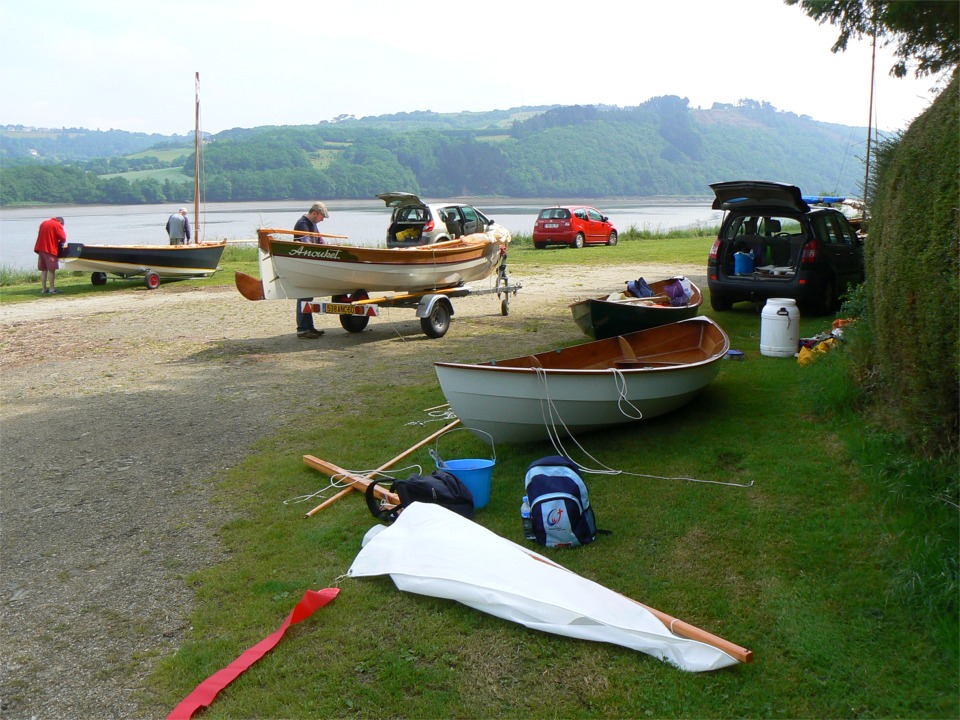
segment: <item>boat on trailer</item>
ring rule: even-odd
[[[714,379],[730,346],[729,338],[719,325],[705,316],[610,338],[523,356],[477,364],[434,362],[439,384],[454,413],[467,428],[492,436],[495,442],[527,442],[606,429],[641,420],[649,420],[687,405]]]
[[[599,340],[696,317],[703,300],[701,291],[695,284],[683,277],[675,277],[650,283],[648,287],[651,294],[647,296],[637,296],[631,293],[631,286],[635,287],[634,282],[628,283],[624,291],[578,301],[569,306],[574,320],[579,328],[589,337]],[[667,289],[679,283],[684,284],[689,288],[691,294],[674,305]]]
[[[107,282],[108,274],[124,278],[143,276],[145,284],[151,290],[159,286],[161,278],[181,279],[207,277],[216,272],[226,244],[224,240],[219,242],[182,245],[108,245],[73,243],[67,245],[65,253],[60,259],[67,271],[91,272],[91,279],[94,285],[102,285]]]
[[[506,248],[511,233],[499,225],[491,230],[433,244],[399,248],[382,248],[330,243],[343,237],[308,232],[262,228],[258,232],[259,278],[238,271],[235,276],[236,289],[248,300],[298,299],[303,311],[338,315],[342,327],[350,333],[363,332],[371,317],[378,317],[381,307],[414,308],[424,332],[429,338],[440,338],[448,331],[453,313],[452,298],[495,293],[501,300],[501,314],[509,313],[509,297],[520,289],[521,284],[510,284],[506,272]],[[487,278],[496,272],[494,285],[487,289],[472,287],[466,283]],[[291,239],[292,235],[318,237],[324,241],[320,244]],[[306,301],[302,299],[329,296],[332,301]]]
[[[70,243],[60,258],[66,271],[91,272],[91,280],[94,285],[105,285],[110,275],[126,278],[142,276],[147,289],[159,288],[161,278],[180,279],[208,277],[216,272],[227,241],[201,242],[199,235],[201,231],[200,220],[202,153],[200,122],[199,73],[195,74],[195,126],[194,227],[197,242],[180,245],[117,245]]]
[[[317,244],[294,239],[293,235],[329,238],[323,234],[264,228],[258,229],[258,252],[260,279],[238,272],[236,278],[237,289],[249,300],[297,298],[348,295],[362,290],[368,293],[397,292],[411,293],[458,286],[488,277],[500,263],[502,251],[509,239],[509,231],[478,233],[428,245],[391,249],[332,243]]]

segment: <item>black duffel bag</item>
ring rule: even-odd
[[[412,475],[403,480],[371,481],[366,490],[367,505],[374,517],[389,524],[393,522],[404,508],[415,502],[428,502],[438,504],[469,519],[473,517],[474,506],[472,494],[468,487],[451,473],[438,469],[430,475]],[[380,501],[375,495],[374,489],[378,484],[388,488],[398,496],[400,501],[399,505],[389,509],[382,508]]]

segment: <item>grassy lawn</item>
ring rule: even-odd
[[[612,531],[586,547],[560,552],[535,548],[576,573],[753,650],[755,662],[712,673],[691,674],[622,648],[538,633],[451,602],[398,592],[388,578],[342,579],[374,521],[357,493],[306,520],[303,513],[317,503],[284,504],[325,485],[327,479],[301,462],[306,452],[349,468],[374,468],[439,428],[407,425],[444,401],[429,361],[355,390],[362,401],[348,406],[322,403],[262,439],[246,461],[217,479],[219,499],[237,518],[218,533],[230,559],[188,579],[199,598],[188,639],[176,655],[162,660],[142,697],[148,715],[164,715],[202,681],[279,627],[305,590],[340,585],[340,597],[288,632],[281,644],[223,692],[202,717],[469,717],[626,717],[953,718],[959,716],[956,588],[910,587],[912,538],[942,538],[956,555],[956,512],[923,498],[921,478],[957,471],[906,459],[891,440],[851,411],[853,395],[838,350],[811,367],[759,354],[759,317],[749,304],[716,313],[701,311],[718,321],[747,360],[724,363],[718,378],[688,407],[652,422],[578,439],[599,463],[635,474],[586,476],[599,526]],[[510,253],[513,269],[530,278],[540,266],[617,262],[704,262],[713,238],[622,239],[617,249],[533,251],[522,237]],[[526,465],[554,450],[548,443],[498,447],[490,503],[475,520],[505,538],[523,544],[518,512]],[[233,269],[257,272],[251,252],[230,248],[217,275],[194,284],[233,284]],[[119,282],[95,289],[86,276],[57,278],[64,293],[147,292],[139,282]],[[480,457],[490,447],[465,432],[450,437],[448,457]],[[38,284],[0,286],[3,303],[34,298]],[[830,318],[802,318],[802,337],[830,328]],[[503,341],[533,351],[542,350],[534,333]],[[424,449],[410,457],[427,471],[434,466]]]

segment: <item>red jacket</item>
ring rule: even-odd
[[[67,241],[67,237],[63,225],[55,218],[51,218],[41,223],[34,251],[36,253],[48,253],[55,256],[58,254],[59,246]]]

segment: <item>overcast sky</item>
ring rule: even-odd
[[[209,132],[266,125],[312,124],[346,114],[360,116],[413,111],[458,112],[553,104],[602,104],[632,107],[660,94],[687,97],[693,108],[750,98],[821,121],[866,127],[869,108],[870,47],[866,39],[853,43],[844,54],[830,53],[838,29],[820,25],[781,0],[593,0],[589,1],[459,0],[168,0],[159,3],[134,0],[0,0],[0,123],[186,135],[194,129],[194,73],[200,72],[202,129]],[[932,102],[934,79],[889,78],[890,48],[878,50],[874,122],[883,130],[903,129]]]

